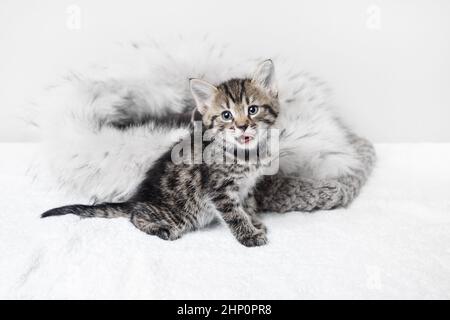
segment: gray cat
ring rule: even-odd
[[[196,111],[201,119],[204,134],[207,129],[212,138],[201,142],[202,155],[206,150],[212,151],[212,160],[197,163],[193,161],[174,163],[172,155],[172,148],[159,158],[147,172],[146,176],[135,193],[128,201],[119,203],[106,203],[95,205],[71,205],[53,209],[43,213],[42,217],[73,214],[85,217],[101,217],[105,218],[126,217],[140,230],[167,240],[179,239],[186,232],[200,228],[208,224],[217,216],[226,223],[237,240],[245,246],[259,246],[267,243],[266,229],[256,215],[257,207],[253,191],[274,155],[266,155],[259,151],[268,143],[267,132],[274,127],[280,108],[277,91],[274,82],[274,66],[270,59],[259,65],[252,78],[232,79],[215,86],[205,81],[197,79],[190,79],[190,88],[196,104]],[[258,156],[255,162],[249,156],[252,151]],[[223,148],[225,140],[227,148]],[[195,138],[192,131],[191,139]]]

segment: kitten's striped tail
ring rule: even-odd
[[[97,205],[72,205],[55,208],[47,211],[42,214],[41,218],[71,214],[77,215],[83,217],[94,217],[109,218],[126,217],[130,217],[132,212],[131,208],[130,203],[125,202],[121,203],[105,203]]]

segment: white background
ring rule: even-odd
[[[287,55],[297,57],[307,70],[327,81],[333,89],[335,101],[341,115],[360,133],[377,142],[450,142],[450,0],[430,1],[421,0],[373,1],[357,0],[335,1],[283,1],[239,0],[213,1],[209,0],[119,1],[70,1],[58,0],[34,1],[0,0],[0,141],[26,141],[35,138],[32,133],[20,119],[23,112],[22,106],[32,101],[42,88],[67,69],[94,58],[97,53],[118,41],[139,40],[147,36],[182,33],[209,33],[222,40],[250,44],[256,49],[260,46],[274,46]],[[81,10],[80,29],[69,28],[72,4]]]

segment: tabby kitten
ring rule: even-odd
[[[85,217],[101,217],[105,218],[126,217],[140,230],[167,240],[174,240],[179,238],[186,232],[200,228],[208,224],[217,216],[226,223],[237,240],[245,246],[260,246],[267,242],[266,229],[256,215],[256,204],[253,194],[253,190],[257,181],[263,174],[269,155],[263,156],[260,152],[258,161],[250,161],[248,156],[250,151],[258,151],[267,141],[267,131],[274,126],[279,110],[279,104],[275,87],[273,63],[269,59],[260,64],[251,79],[232,79],[216,86],[200,79],[190,79],[191,92],[196,104],[196,112],[200,115],[204,134],[209,133],[211,139],[201,142],[202,155],[207,149],[213,150],[212,161],[192,161],[177,163],[173,161],[172,149],[160,157],[148,171],[144,180],[133,197],[128,201],[120,203],[106,203],[95,205],[71,205],[53,209],[43,213],[42,217],[73,214]],[[242,150],[246,151],[243,158],[238,156]],[[191,138],[195,134],[193,128]]]

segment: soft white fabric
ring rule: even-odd
[[[224,225],[217,225],[204,230],[188,234],[175,242],[167,242],[140,232],[124,219],[83,219],[73,216],[40,219],[39,214],[49,208],[70,203],[77,200],[46,189],[44,181],[32,184],[25,172],[37,147],[32,144],[0,144],[0,194],[2,208],[0,214],[0,298],[144,298],[148,299],[185,298],[287,299],[296,298],[450,298],[450,144],[412,144],[376,145],[379,160],[374,172],[361,194],[349,208],[310,214],[294,212],[287,214],[267,214],[262,217],[269,230],[269,245],[248,249],[238,243]]]

